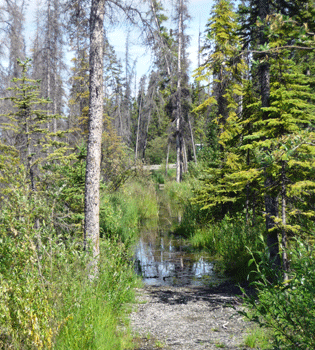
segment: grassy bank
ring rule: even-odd
[[[141,178],[139,176],[128,181],[118,190],[113,192],[104,191],[101,198],[100,227],[102,237],[112,237],[119,236],[122,241],[132,243],[137,238],[140,226],[147,221],[151,221],[151,225],[157,225],[159,207],[155,184],[147,174],[146,176]]]
[[[58,236],[54,230],[51,213],[43,204],[40,199],[30,195],[26,187],[22,187],[14,191],[7,200],[0,215],[0,315],[0,349],[7,349],[122,349],[128,347],[128,328],[121,328],[125,324],[126,304],[134,301],[133,289],[138,282],[134,274],[128,250],[120,239],[101,239],[101,251],[98,277],[92,281],[88,278],[87,271],[89,256],[82,248],[82,240],[68,236]],[[34,231],[34,219],[41,214],[46,218],[38,229]]]
[[[80,208],[76,208],[76,215],[68,215],[66,211],[57,213],[41,193],[31,193],[29,186],[21,178],[15,188],[9,189],[3,199],[0,217],[0,349],[98,349],[107,350],[132,348],[132,340],[128,330],[128,305],[134,301],[134,288],[140,282],[135,275],[131,257],[130,244],[137,238],[139,223],[148,218],[156,220],[158,211],[154,184],[143,179],[127,183],[117,191],[111,193],[103,190],[100,215],[101,229],[99,272],[97,278],[91,281],[88,277],[87,268],[89,260],[89,254],[83,250],[82,240]],[[56,226],[56,215],[66,217],[64,226]],[[39,220],[39,229],[34,229],[35,221]],[[77,190],[78,199],[83,195]]]

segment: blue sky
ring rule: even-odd
[[[206,24],[210,16],[211,8],[213,4],[213,0],[190,0],[188,6],[189,12],[191,19],[188,25],[187,33],[191,38],[190,46],[188,50],[191,63],[190,69],[191,71],[197,67],[198,35],[200,27],[201,32],[204,32]],[[135,44],[139,42],[137,31],[132,31],[132,36],[131,40],[135,43],[130,46],[130,52],[132,60],[137,59],[137,80],[143,75],[148,73],[151,67],[152,61],[149,49],[143,45]],[[116,53],[118,57],[124,60],[125,52],[126,30],[125,32],[123,25],[110,31],[108,35],[110,42],[115,48]],[[26,20],[26,29],[25,33],[27,42],[29,43],[33,35],[32,30],[34,28],[33,24],[36,5],[41,0],[30,0],[29,2]],[[167,16],[172,17],[171,8],[172,0],[162,0],[165,8],[167,11]],[[68,53],[67,57],[70,59],[72,53]]]
[[[198,41],[199,27],[202,33],[204,32],[206,24],[210,16],[211,9],[213,4],[213,0],[190,0],[188,7],[191,18],[188,24],[187,34],[191,37],[190,46],[188,50],[191,63],[190,69],[191,71],[197,67],[198,47]],[[148,48],[140,45],[132,45],[130,52],[133,59],[137,58],[137,75],[139,79],[143,75],[148,73],[152,62],[150,52],[149,54]],[[123,59],[124,59],[125,49],[126,32],[122,29],[117,29],[108,34],[109,39],[112,45],[114,45],[117,55]],[[171,18],[171,0],[163,1],[164,7],[167,11],[167,16]],[[133,41],[137,43],[137,35],[135,32]],[[168,25],[171,26],[170,20]],[[172,27],[175,27],[173,23]]]

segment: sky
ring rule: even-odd
[[[186,34],[190,35],[190,45],[188,49],[189,54],[189,58],[191,62],[190,68],[190,72],[197,68],[198,52],[198,43],[199,27],[202,34],[204,32],[206,23],[207,23],[210,16],[211,9],[213,5],[213,0],[190,0],[188,4],[188,8],[191,18],[189,22]],[[134,45],[129,49],[133,59],[137,59],[137,76],[139,79],[142,75],[147,74],[152,66],[152,57],[148,52],[148,48],[140,45]],[[121,28],[120,30],[116,30],[108,34],[109,40],[112,45],[114,45],[117,54],[123,61],[125,54],[125,49],[126,33]],[[169,18],[172,16],[171,9],[171,0],[164,0],[163,3],[167,12],[166,14]],[[169,26],[175,27],[169,20],[168,23]],[[137,42],[136,36],[133,41]]]
[[[213,0],[190,0],[188,4],[188,10],[192,20],[189,21],[186,34],[190,35],[190,45],[188,49],[189,54],[189,58],[191,62],[190,69],[190,74],[197,67],[198,47],[198,40],[199,28],[202,33],[204,32],[206,24],[210,16],[211,9],[213,5]],[[132,60],[137,60],[137,64],[136,68],[137,72],[137,80],[145,74],[147,75],[152,67],[152,59],[149,48],[139,44],[138,35],[136,31],[132,31],[131,43],[133,43],[129,49]],[[117,55],[123,62],[125,55],[126,31],[121,25],[119,28],[116,28],[107,33],[110,44],[114,46]],[[39,0],[29,0],[28,10],[26,16],[26,40],[29,48],[34,27],[33,23],[36,4]],[[172,16],[171,8],[172,0],[163,0],[163,5],[167,12],[166,14],[169,18]],[[71,51],[66,55],[70,63]],[[171,26],[171,22],[169,21],[169,26]],[[174,29],[174,24],[172,26]]]

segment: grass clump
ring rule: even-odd
[[[94,281],[90,281],[85,275],[85,269],[78,269],[78,273],[74,276],[68,276],[68,283],[64,283],[63,278],[60,282],[60,289],[64,295],[59,312],[63,321],[57,336],[55,345],[57,349],[123,349],[131,341],[131,337],[127,336],[125,331],[119,331],[119,328],[124,320],[124,316],[126,312],[126,304],[134,301],[134,287],[138,284],[133,272],[133,268],[128,261],[128,255],[125,245],[119,241],[107,240],[101,240],[101,253],[98,278]],[[68,285],[69,281],[71,284],[71,295]]]
[[[215,224],[211,224],[196,230],[194,234],[190,236],[190,241],[194,248],[205,249],[218,260],[217,268],[218,266],[221,271],[233,277],[238,280],[245,280],[253,267],[247,266],[252,257],[250,251],[260,251],[263,247],[263,243],[260,237],[260,233],[262,229],[262,224],[258,224],[253,227],[246,225],[243,220],[230,219],[227,215],[221,222]]]
[[[256,349],[257,348],[263,350],[267,350],[272,348],[271,341],[271,336],[270,331],[268,332],[265,328],[257,327],[257,326],[249,329],[245,339],[244,344],[248,347],[252,349]]]

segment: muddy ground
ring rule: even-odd
[[[146,286],[138,291],[138,302],[131,316],[131,326],[135,335],[137,350],[155,350],[159,349],[170,350],[189,350],[220,349],[238,350],[247,348],[244,344],[244,340],[251,326],[237,311],[243,309],[240,289],[228,282],[216,287],[198,287],[194,286],[182,287],[160,286]]]

